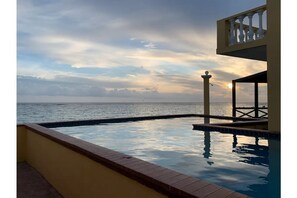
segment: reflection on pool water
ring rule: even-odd
[[[192,130],[192,123],[202,123],[202,118],[181,118],[175,119],[155,120],[87,126],[74,127],[54,128],[59,132],[111,149],[160,165],[191,176],[199,178],[253,197],[280,197],[280,141],[276,140],[242,136],[222,133]]]

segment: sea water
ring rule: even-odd
[[[203,103],[22,103],[17,105],[17,124],[26,123],[54,122],[65,121],[112,118],[146,116],[165,115],[180,114],[193,114],[198,113],[203,114]],[[211,114],[218,115],[231,115],[231,103],[213,103],[211,106]]]

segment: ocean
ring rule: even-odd
[[[119,118],[124,117],[151,116],[160,115],[185,114],[203,114],[203,103],[17,103],[17,124],[28,123],[57,122],[62,121],[87,120],[90,119]],[[220,115],[231,116],[232,112],[232,108],[231,103],[212,103],[210,107],[210,113],[213,115]],[[247,103],[241,105],[250,106],[252,105]]]

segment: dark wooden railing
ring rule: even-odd
[[[268,116],[268,108],[265,106],[261,107],[235,107],[235,114],[237,113],[241,114],[238,116],[235,115],[235,117],[246,117],[244,116],[251,118],[267,118]]]

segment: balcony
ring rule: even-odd
[[[266,46],[267,42],[266,35],[267,30],[262,27],[266,24],[267,12],[266,5],[262,6],[258,7],[217,21],[217,54],[225,55],[256,60],[267,61],[266,50]]]

